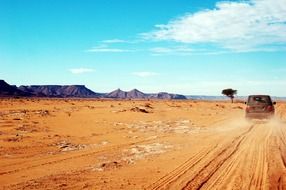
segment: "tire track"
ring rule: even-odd
[[[222,146],[216,144],[215,150],[211,151],[211,147],[201,151],[171,172],[164,176],[147,188],[155,190],[162,189],[181,189],[185,190],[202,189],[286,189],[286,127],[284,123],[279,123],[270,121],[269,123],[263,122],[258,122],[250,126],[249,129],[233,139],[231,142],[227,143]],[[207,158],[212,155],[211,159]]]
[[[169,174],[159,179],[154,185],[155,186],[151,188],[155,190],[159,189],[163,189],[161,188],[167,185],[165,184],[169,184],[179,178],[183,175],[189,170],[193,167],[199,162],[206,156],[211,153],[211,149],[205,149],[196,154],[191,158],[189,159],[177,168],[169,173]],[[149,186],[148,190],[150,188]]]
[[[185,189],[268,189],[267,182],[267,173],[268,169],[267,164],[268,144],[269,144],[268,140],[272,132],[272,128],[264,126],[264,124],[256,124],[253,131],[246,136],[241,142],[234,153],[223,163],[217,165],[218,169],[214,171],[212,176],[205,181],[201,186],[195,187],[190,185],[185,187]]]
[[[63,158],[59,159],[55,158],[55,160],[51,161],[43,161],[43,163],[36,164],[32,164],[31,166],[24,167],[12,170],[11,170],[0,172],[0,176],[11,174],[23,171],[29,170],[35,168],[44,166],[49,165],[55,164],[69,160],[81,158],[85,157],[92,156],[103,153],[113,151],[118,151],[119,149],[126,148],[130,146],[131,146],[142,143],[153,141],[153,139],[148,139],[146,140],[142,140],[124,144],[112,146],[106,148],[102,150],[92,151],[93,152],[83,153],[78,155],[72,156],[66,157],[68,158]],[[15,165],[13,166],[21,165],[25,163],[21,162],[21,163]],[[51,158],[44,158],[44,160],[49,160],[53,158]],[[162,136],[159,138],[163,138],[167,136]],[[37,161],[33,161],[35,162],[39,161],[38,159]],[[58,156],[60,155],[55,155]],[[42,161],[41,159],[40,162]]]
[[[215,155],[214,159],[207,163],[195,176],[195,177],[188,181],[186,185],[182,187],[183,190],[196,189],[201,189],[220,168],[223,164],[233,156],[238,150],[243,141],[246,137],[247,133],[248,135],[253,128],[254,126],[253,124],[249,129],[249,130],[244,133],[236,138],[228,145],[216,156]]]
[[[225,145],[221,149],[221,146],[217,145],[214,147],[212,146],[207,149],[201,151],[171,172],[166,175],[148,187],[146,188],[155,190],[160,189],[167,189],[171,187],[175,186],[179,183],[182,183],[180,178],[185,178],[190,174],[187,174],[191,171],[195,171],[195,167],[205,161],[205,160],[208,155],[213,156],[210,158],[218,158],[216,159],[212,159],[206,164],[201,168],[200,168],[198,173],[191,179],[193,180],[188,180],[187,184],[179,184],[179,186],[184,185],[183,189],[189,189],[187,188],[196,189],[193,185],[196,184],[195,187],[199,188],[209,179],[224,162],[236,152],[241,143],[244,139],[248,133],[250,133],[254,126],[255,125],[251,125],[247,130],[240,135],[231,140],[231,142]],[[210,168],[212,168],[210,172]]]
[[[272,137],[270,144],[271,149],[269,150],[268,157],[268,171],[269,185],[270,189],[286,189],[286,154],[285,133],[285,125],[282,124],[284,123],[280,123],[279,128],[278,126],[274,127],[273,133],[271,137]]]

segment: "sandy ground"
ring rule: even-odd
[[[0,99],[0,189],[113,189],[234,189],[281,189],[286,188],[286,103],[278,102],[276,109],[276,118],[268,122],[262,121],[249,122],[244,119],[244,103],[185,101],[131,101],[73,100],[39,99]]]

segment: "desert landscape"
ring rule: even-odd
[[[6,0],[0,1],[0,186],[0,190],[202,190],[286,190],[286,4],[286,0],[148,0]]]
[[[149,190],[154,189],[282,189],[286,187],[286,102],[277,102],[275,119],[268,121],[245,121],[244,116],[245,104],[241,101],[232,104],[227,101],[164,100],[120,100],[33,98],[1,98],[0,106],[0,189],[144,189]]]

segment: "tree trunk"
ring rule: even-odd
[[[233,103],[233,99],[235,98],[231,98],[231,103]]]

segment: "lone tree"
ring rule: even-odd
[[[231,98],[231,102],[233,103],[234,95],[238,94],[237,93],[237,90],[236,90],[229,88],[230,89],[226,89],[222,90],[222,94],[230,98]]]

